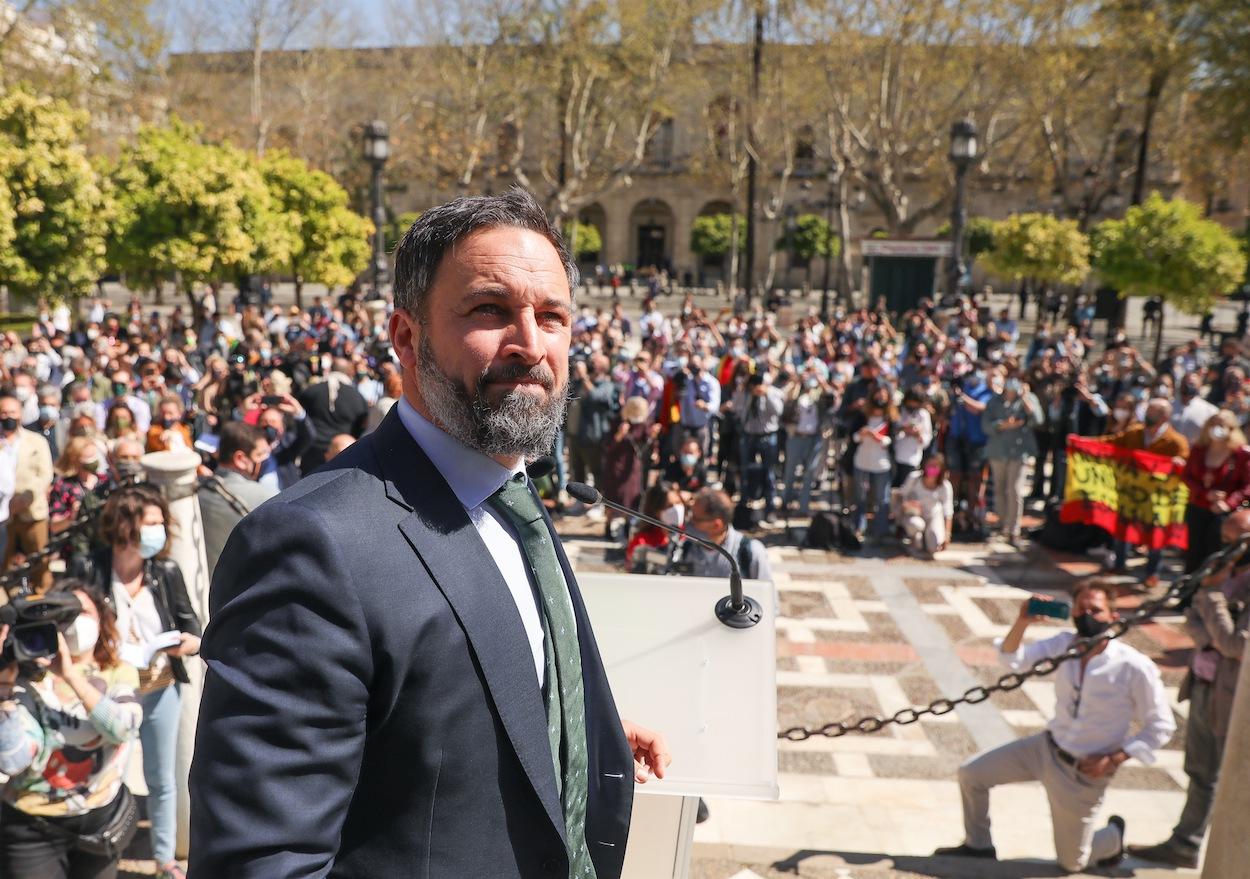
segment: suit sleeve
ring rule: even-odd
[[[207,669],[190,781],[191,805],[191,875],[237,879],[267,879],[278,876],[325,877],[334,866],[344,816],[353,795],[364,748],[368,692],[373,670],[368,631],[349,571],[337,547],[335,535],[317,512],[297,503],[269,503],[248,516],[231,534],[217,567],[210,596],[211,619],[201,648]]]

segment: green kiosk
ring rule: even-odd
[[[953,251],[950,241],[945,239],[906,239],[868,238],[861,240],[861,253],[868,266],[870,296],[868,303],[872,306],[884,297],[889,313],[896,315],[917,306],[921,298],[935,297],[938,287],[938,262],[950,258]]]

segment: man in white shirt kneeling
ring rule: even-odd
[[[1083,658],[1063,663],[1055,673],[1056,711],[1045,731],[978,754],[959,768],[965,831],[964,844],[936,850],[934,855],[996,858],[990,834],[989,790],[997,785],[1037,780],[1045,787],[1051,807],[1055,849],[1060,866],[1077,873],[1088,865],[1111,866],[1123,859],[1125,822],[1118,816],[1111,816],[1106,826],[1095,831],[1094,820],[1117,768],[1131,757],[1149,765],[1155,762],[1154,751],[1167,743],[1176,727],[1158,670],[1150,659],[1120,640],[1106,641]],[[1021,644],[1028,625],[1047,618],[1029,615],[1027,600],[1010,632],[998,645],[1004,661],[1015,671],[1025,670],[1044,657],[1059,657],[1076,639],[1101,636],[1116,619],[1114,587],[1090,581],[1077,590],[1072,607],[1076,632],[1064,632],[1026,646]]]

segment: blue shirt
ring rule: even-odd
[[[988,439],[982,427],[980,413],[972,413],[961,403],[955,402],[951,410],[951,419],[948,437],[963,439],[974,445],[984,445]],[[980,403],[987,403],[993,394],[988,386],[983,382],[973,387],[964,386],[965,395]]]

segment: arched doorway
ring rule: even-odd
[[[649,199],[638,203],[631,212],[632,251],[635,256],[635,267],[640,271],[652,266],[658,269],[672,270],[672,258],[674,234],[674,215],[672,210],[663,200]]]

